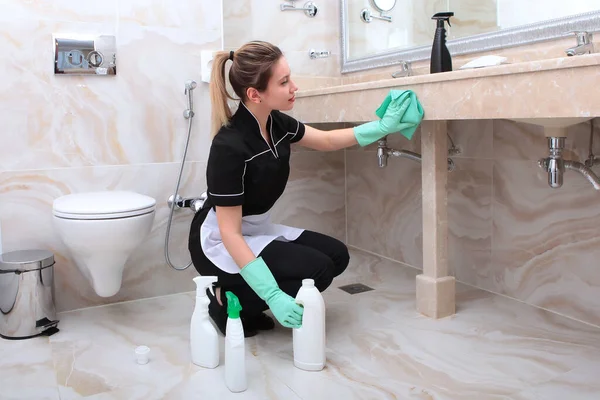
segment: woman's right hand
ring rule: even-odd
[[[303,307],[295,302],[295,299],[279,289],[270,299],[265,300],[275,317],[284,327],[293,328],[300,328],[302,325]]]
[[[280,289],[271,272],[261,256],[248,263],[239,273],[249,285],[257,294],[262,299],[266,302],[275,317],[284,327],[293,328],[300,328],[302,324],[303,307],[297,304],[293,298]]]

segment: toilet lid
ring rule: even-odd
[[[75,219],[92,219],[121,218],[135,216],[149,213],[155,209],[156,201],[154,198],[130,191],[104,191],[100,192],[92,192],[71,194],[60,197],[54,200],[53,205],[53,212],[55,216],[59,217]]]

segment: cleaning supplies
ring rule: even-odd
[[[197,286],[196,293],[196,302],[193,314],[191,319],[190,336],[191,354],[192,362],[199,366],[207,368],[214,368],[218,366],[219,362],[219,352],[218,333],[210,321],[208,311],[208,306],[210,302],[206,294],[206,289],[212,290],[212,283],[216,282],[218,278],[215,276],[198,276],[193,279]]]
[[[324,300],[320,292],[314,285],[314,279],[304,279],[296,297],[296,302],[304,306],[304,311],[302,321],[302,326],[293,330],[293,342],[294,364],[297,368],[309,371],[319,371],[324,368],[326,360],[325,351],[326,338],[325,337],[325,315],[326,313]]]
[[[452,71],[452,62],[450,53],[446,45],[446,31],[444,21],[450,26],[450,17],[454,16],[454,12],[443,12],[433,15],[432,19],[437,20],[437,25],[432,48],[430,64],[430,73],[435,73]]]
[[[227,291],[226,296],[228,304],[227,313],[228,311],[228,318],[226,326],[225,349],[225,378],[226,384],[231,392],[241,392],[247,389],[245,357],[245,343],[243,326],[240,317],[240,312],[242,308],[237,297],[231,292]]]

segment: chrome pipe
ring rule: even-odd
[[[567,169],[579,172],[592,184],[595,190],[600,190],[600,179],[590,168],[579,162],[575,161],[566,160],[564,163],[564,167]]]

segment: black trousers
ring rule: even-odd
[[[333,278],[341,274],[349,264],[349,254],[346,245],[342,242],[329,236],[316,232],[305,230],[298,239],[292,242],[273,241],[259,254],[263,259],[269,268],[282,291],[295,298],[302,284],[302,280],[308,278],[313,279],[317,288],[322,292],[331,285]],[[200,245],[199,237],[195,237],[194,231],[199,232],[199,225],[192,232],[190,236],[189,248],[194,266],[202,276],[218,276],[218,281],[215,286],[221,287],[221,298],[225,300],[225,292],[230,291],[237,296],[242,307],[241,316],[250,317],[258,314],[268,309],[267,305],[244,280],[240,274],[230,274],[220,269],[209,260],[205,256]]]

